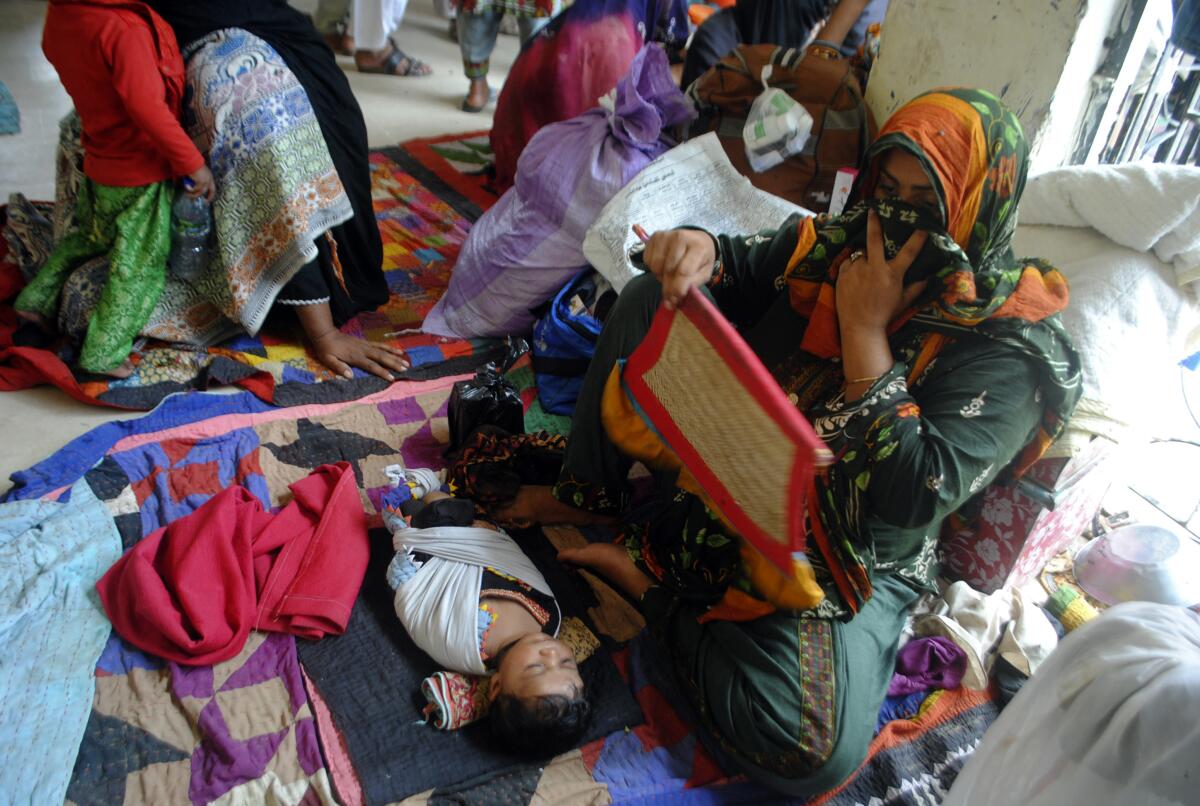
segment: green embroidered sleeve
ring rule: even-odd
[[[1034,366],[1016,351],[977,337],[946,347],[911,388],[906,381],[907,365],[900,361],[859,400],[847,405],[840,394],[812,413],[814,426],[838,459],[824,480],[829,493],[845,502],[841,509],[842,526],[857,534],[868,518],[899,529],[935,530],[943,518],[992,481],[1034,433],[1041,409]]]
[[[792,215],[775,231],[768,230],[746,236],[721,235],[716,237],[721,265],[709,286],[713,298],[724,315],[740,329],[746,329],[758,321],[784,289],[784,273],[798,242],[798,228],[802,216]]]

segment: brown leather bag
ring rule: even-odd
[[[851,60],[831,56],[831,49],[819,44],[802,51],[770,45],[740,45],[695,81],[687,91],[700,115],[687,131],[690,138],[715,130],[732,164],[757,187],[817,212],[827,212],[836,173],[841,167],[857,168],[877,131],[874,119],[864,102],[860,77]],[[803,152],[764,172],[755,173],[746,158],[742,130],[754,99],[765,90],[760,77],[766,64],[773,65],[768,85],[786,92],[809,112],[815,122]]]

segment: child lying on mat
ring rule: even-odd
[[[477,697],[489,712],[492,734],[503,744],[534,755],[548,756],[573,748],[585,730],[590,711],[573,650],[556,638],[563,618],[554,596],[541,573],[508,535],[486,521],[476,520],[473,502],[433,490],[437,482],[418,478],[429,471],[405,471],[414,497],[403,484],[385,496],[383,516],[397,552],[388,569],[388,582],[395,592],[395,611],[416,644],[446,669],[468,675],[489,675]],[[412,523],[399,510],[401,502]]]

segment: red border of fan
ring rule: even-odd
[[[674,311],[660,306],[643,341],[628,358],[623,376],[626,387],[655,428],[692,474],[705,492],[739,533],[790,577],[793,569],[792,552],[804,550],[803,514],[816,465],[826,449],[810,424],[791,402],[752,350],[708,298],[698,290],[692,290]],[[798,450],[789,474],[787,491],[780,492],[789,496],[787,516],[787,534],[782,542],[755,522],[707,465],[645,381],[644,376],[659,360],[675,318],[679,314],[686,316],[767,415],[778,424]]]

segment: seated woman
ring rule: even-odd
[[[389,299],[382,268],[382,245],[371,201],[370,168],[365,123],[344,74],[308,18],[283,3],[268,0],[195,2],[188,0],[148,0],[150,5],[174,28],[187,65],[187,122],[189,132],[209,158],[217,190],[213,208],[216,239],[205,273],[197,280],[170,282],[154,318],[152,336],[204,346],[240,331],[255,335],[274,308],[293,310],[321,363],[348,378],[354,366],[388,379],[408,366],[399,350],[349,337],[337,327],[360,311],[373,309]]]
[[[687,4],[684,0],[575,0],[525,45],[511,67],[498,99],[490,135],[497,187],[504,190],[514,182],[518,159],[527,142],[544,126],[576,116],[598,105],[599,99],[614,88],[618,80],[627,73],[635,55],[648,42],[660,42],[670,51],[680,49],[688,37]]]
[[[707,292],[748,341],[836,458],[814,481],[806,525],[810,577],[793,581],[774,574],[678,476],[679,487],[666,484],[647,522],[625,527],[624,546],[598,544],[560,554],[564,561],[597,569],[638,600],[650,627],[672,654],[681,688],[715,751],[761,783],[797,797],[828,790],[847,778],[864,758],[893,667],[906,612],[937,575],[935,545],[942,520],[1003,472],[1020,473],[1059,434],[1079,395],[1078,358],[1058,320],[1068,296],[1062,276],[1042,261],[1017,262],[1009,247],[1026,170],[1027,147],[1016,116],[986,91],[955,89],[924,94],[895,112],[869,150],[853,205],[841,218],[789,219],[779,230],[746,237],[715,236],[689,229],[655,233],[643,256],[650,272],[627,285],[606,323],[577,404],[562,473],[555,487],[524,487],[498,518],[574,522],[625,511],[635,417],[612,372],[640,342],[660,301],[670,307],[693,288]]]
[[[394,588],[396,613],[415,643],[446,670],[473,675],[492,675],[487,691],[491,732],[502,744],[544,758],[573,748],[586,728],[590,710],[572,649],[556,638],[563,617],[545,579],[512,538],[488,522],[475,519],[473,502],[435,491],[424,495],[410,522],[385,498],[384,522],[392,532],[396,555],[388,569],[388,583]]]

